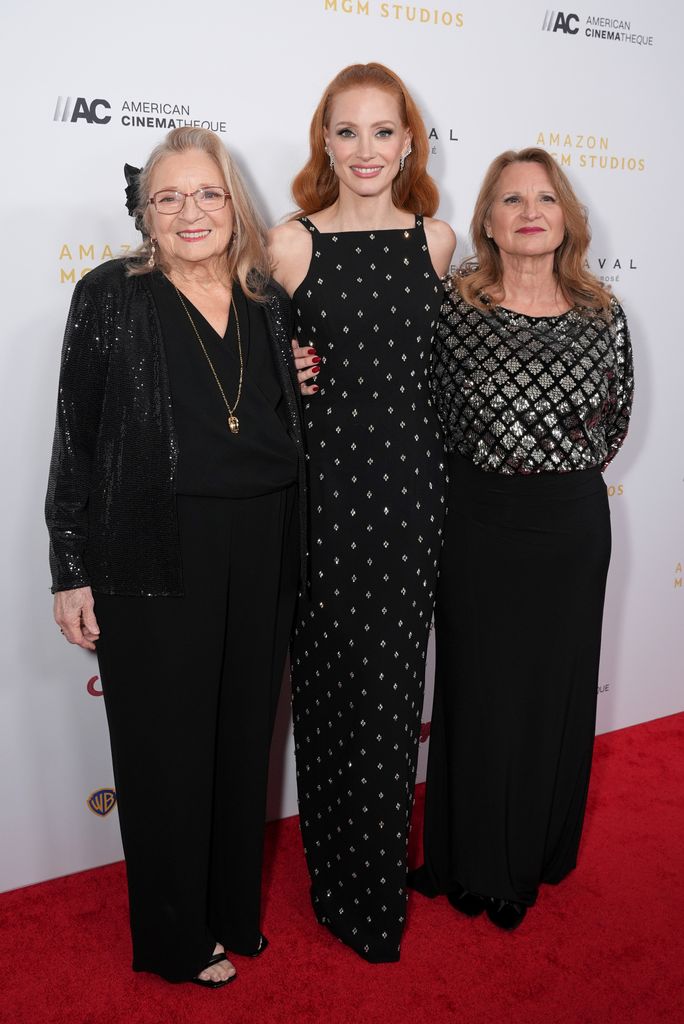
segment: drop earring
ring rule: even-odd
[[[334,155],[326,145],[325,151],[329,159],[330,169],[334,171]]]
[[[412,148],[409,146],[408,150],[401,156],[399,164],[399,168],[400,174],[404,170],[405,162],[409,155],[410,156],[412,152]]]
[[[156,254],[155,240],[151,238],[150,241],[150,246],[151,246],[149,259],[148,260],[148,267],[153,270],[155,266],[155,252]]]

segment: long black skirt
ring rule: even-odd
[[[127,870],[134,970],[154,972],[173,982],[191,978],[205,966],[217,941],[230,951],[249,955],[259,948],[261,874],[269,747],[293,616],[299,567],[295,486],[286,490],[249,499],[179,496],[177,500],[184,589],[184,597],[132,597],[95,594],[95,611],[102,632],[97,649],[109,727],[120,822]]]
[[[449,459],[450,491],[436,609],[436,674],[428,768],[424,833],[425,864],[416,874],[414,886],[429,896],[463,887],[477,893],[532,905],[541,882],[557,883],[575,866],[584,816],[593,748],[603,606],[611,542],[607,491],[599,470],[517,476],[485,473],[457,454]]]

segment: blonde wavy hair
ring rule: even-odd
[[[151,250],[150,227],[150,188],[153,172],[160,161],[167,156],[197,149],[212,158],[221,173],[232,204],[234,237],[225,254],[226,267],[231,280],[237,279],[246,295],[257,301],[263,301],[265,286],[271,275],[271,268],[266,246],[266,231],[265,226],[253,203],[236,165],[219,137],[209,130],[193,127],[180,127],[170,131],[163,141],[153,149],[140,173],[137,184],[136,222],[142,225],[143,243],[127,257],[129,275],[143,275],[154,269],[166,269],[157,250],[155,267],[148,266]]]
[[[362,87],[379,88],[396,96],[403,126],[411,131],[411,152],[405,161],[404,169],[396,175],[392,184],[392,201],[398,209],[428,216],[434,215],[439,204],[439,194],[436,184],[427,172],[427,165],[430,149],[426,128],[418,108],[405,85],[396,73],[380,63],[372,62],[367,64],[355,64],[342,69],[328,85],[314,113],[310,128],[310,155],[308,161],[292,182],[292,193],[299,210],[294,216],[309,215],[331,206],[337,199],[339,192],[339,181],[330,164],[325,151],[324,130],[328,127],[332,102],[335,96],[351,88]]]
[[[563,240],[554,253],[554,272],[560,289],[565,298],[574,305],[599,312],[609,318],[612,295],[596,277],[587,270],[585,263],[591,237],[586,210],[579,201],[566,175],[552,156],[541,148],[530,147],[517,151],[509,150],[496,157],[487,170],[476,202],[471,225],[471,236],[475,252],[463,262],[454,278],[454,283],[466,303],[485,311],[503,295],[503,268],[500,253],[495,241],[487,235],[486,226],[495,197],[502,172],[513,163],[537,163],[545,169],[564,215],[565,231]]]

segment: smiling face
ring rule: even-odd
[[[508,256],[541,256],[554,253],[563,241],[565,229],[565,218],[557,194],[544,167],[536,162],[514,162],[505,167],[499,178],[494,199],[485,224],[486,232],[494,239],[504,260]]]
[[[370,86],[359,86],[338,93],[331,102],[329,121],[325,131],[325,142],[334,159],[334,170],[339,180],[341,189],[346,188],[360,196],[375,196],[390,188],[399,170],[400,157],[409,149],[411,138],[410,132],[402,122],[398,100],[391,91]]]
[[[148,222],[150,234],[161,253],[165,264],[171,270],[182,265],[216,261],[225,255],[231,239],[233,228],[233,214],[231,200],[227,199],[225,206],[220,210],[208,212],[199,209],[193,198],[187,198],[181,212],[173,215],[160,214],[152,203],[149,207]],[[199,188],[213,186],[226,187],[221,171],[209,155],[199,150],[193,149],[163,157],[153,171],[150,186],[150,195],[166,189],[192,194]]]

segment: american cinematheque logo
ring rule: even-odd
[[[596,15],[583,16],[578,13],[547,9],[544,14],[541,27],[542,31],[549,33],[558,33],[568,36],[582,35],[595,40],[615,43],[649,47],[655,45],[653,36],[633,30],[631,21],[619,18]]]
[[[226,133],[228,123],[224,121],[193,117],[190,105],[164,101],[141,99],[127,99],[115,107],[109,100],[101,98],[90,99],[82,96],[76,97],[59,95],[57,99],[53,115],[53,121],[69,124],[108,125],[114,119],[124,127],[138,127],[168,130],[179,127],[198,127],[208,129],[217,133]]]

